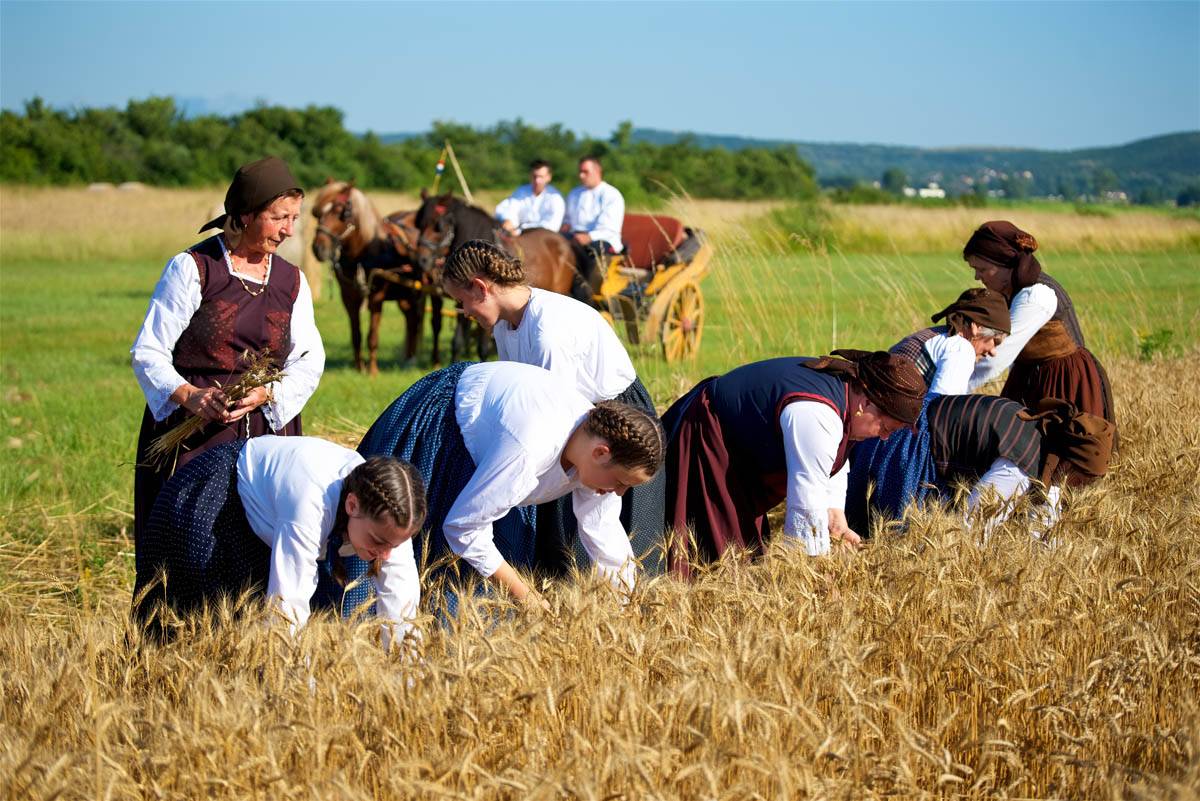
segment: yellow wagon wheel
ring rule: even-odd
[[[695,282],[687,281],[680,285],[668,301],[667,308],[663,321],[661,337],[665,359],[669,362],[694,357],[698,352],[702,334],[704,311],[703,298],[699,287]]]

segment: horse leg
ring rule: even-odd
[[[436,367],[440,366],[440,336],[442,327],[443,317],[442,313],[444,300],[442,294],[434,294],[430,296],[432,339],[432,366]]]
[[[406,324],[406,345],[405,349],[406,365],[411,366],[416,366],[422,331],[424,312],[424,297],[418,291],[413,294],[397,301],[405,316]]]
[[[352,349],[355,369],[359,372],[363,372],[363,365],[361,348],[362,344],[360,313],[363,299],[355,286],[339,279],[342,302],[349,318]]]
[[[378,375],[377,357],[380,335],[382,312],[385,297],[383,292],[372,293],[368,301],[368,305],[370,324],[368,336],[369,365],[368,374],[373,377]]]
[[[466,318],[461,308],[458,308],[456,316],[451,341],[451,362],[457,362],[465,352],[467,347],[467,343],[465,327]]]
[[[483,362],[488,360],[492,352],[492,339],[488,332],[481,326],[477,326],[475,330],[476,336],[476,344],[479,361]]]

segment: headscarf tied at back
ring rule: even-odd
[[[1024,288],[1036,284],[1041,275],[1041,265],[1033,254],[1038,246],[1036,238],[1007,221],[991,221],[983,224],[973,233],[962,251],[964,260],[974,256],[1001,267],[1013,270],[1012,290],[1013,294]]]
[[[1011,333],[1011,317],[1006,299],[998,293],[984,288],[972,288],[963,292],[956,301],[935,314],[931,318],[932,322],[936,322],[953,314],[957,313],[980,326],[992,329],[1007,335]]]
[[[817,371],[851,378],[861,385],[868,399],[888,415],[909,425],[915,423],[920,413],[927,388],[923,377],[912,361],[884,351],[873,352],[849,349],[834,350],[832,355],[805,362],[804,366]]]
[[[277,157],[270,156],[241,166],[237,171],[227,191],[224,203],[225,212],[202,226],[198,233],[214,228],[223,228],[228,217],[253,212],[283,194],[293,190],[303,191],[294,177],[285,161]]]
[[[1027,410],[1018,414],[1023,419],[1035,421],[1043,436],[1043,448],[1046,453],[1040,480],[1048,486],[1060,472],[1065,472],[1067,483],[1073,486],[1088,484],[1106,474],[1113,447],[1115,427],[1112,423],[1098,416],[1079,411],[1070,402],[1054,398],[1047,398],[1040,401],[1036,410]]]

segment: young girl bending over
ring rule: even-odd
[[[660,471],[665,441],[657,419],[629,405],[613,401],[594,404],[543,368],[508,362],[472,364],[459,363],[424,377],[397,399],[371,427],[360,446],[361,453],[390,455],[413,462],[428,485],[427,527],[414,541],[416,556],[433,562],[450,550],[519,601],[538,602],[515,569],[537,567],[536,531],[529,516],[520,509],[569,495],[584,550],[600,571],[618,586],[631,587],[637,571],[630,542],[620,520],[621,498],[629,488],[644,485]]]
[[[421,596],[411,538],[424,520],[426,505],[423,481],[413,466],[392,458],[364,458],[356,452],[316,438],[266,436],[219,445],[188,463],[167,482],[152,510],[147,531],[136,552],[135,616],[161,636],[164,630],[156,612],[161,603],[184,615],[248,588],[269,598],[295,629],[305,625],[317,579],[317,561],[327,553],[332,560],[354,555],[371,563],[379,615],[407,630]]]
[[[473,239],[454,251],[446,261],[443,277],[443,289],[461,305],[464,312],[493,333],[500,359],[543,367],[551,372],[561,386],[570,387],[592,403],[616,399],[657,418],[651,396],[637,376],[629,356],[610,324],[592,307],[572,298],[529,286],[522,263],[493,244]],[[647,572],[660,572],[661,548],[655,549],[664,529],[665,474],[660,474],[646,484],[628,490],[622,501],[621,522],[632,535],[634,548]],[[539,565],[549,573],[563,573],[568,566],[565,556],[576,543],[577,522],[566,499],[537,508]],[[574,548],[577,563],[584,557],[579,548]]]

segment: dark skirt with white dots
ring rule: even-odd
[[[184,465],[168,480],[157,497],[141,539],[136,546],[136,576],[133,611],[135,618],[160,635],[163,630],[154,620],[157,608],[164,604],[182,616],[192,613],[226,595],[235,596],[247,590],[264,594],[270,567],[270,547],[254,535],[237,491],[237,461],[247,439],[217,445]]]
[[[621,523],[630,537],[632,548],[646,575],[658,575],[664,571],[663,545],[666,470],[661,468],[652,480],[643,485],[629,488],[622,497]],[[571,495],[537,506],[538,544],[537,564],[540,571],[552,577],[560,577],[568,573],[573,566],[585,571],[590,569],[591,562],[578,535]],[[635,378],[634,382],[614,399],[644,411],[657,419],[657,414],[650,395],[640,379]]]
[[[415,557],[425,579],[475,573],[467,565],[458,563],[444,538],[443,526],[449,511],[477,468],[465,445],[456,418],[455,394],[459,377],[471,363],[460,362],[429,374],[414,384],[389,406],[367,432],[357,450],[365,457],[380,455],[397,457],[416,466],[426,486],[427,514],[424,528],[413,539]],[[346,617],[370,602],[374,589],[370,581],[361,580],[369,565],[356,556],[341,557],[349,588],[347,592],[334,581],[331,557],[320,563],[318,591],[313,600],[314,608],[336,608]],[[515,568],[534,568],[536,535],[534,506],[513,509],[506,516],[493,524],[493,538],[503,558]],[[454,614],[454,595],[445,596],[450,613]],[[328,552],[334,559],[335,547],[331,540]]]

